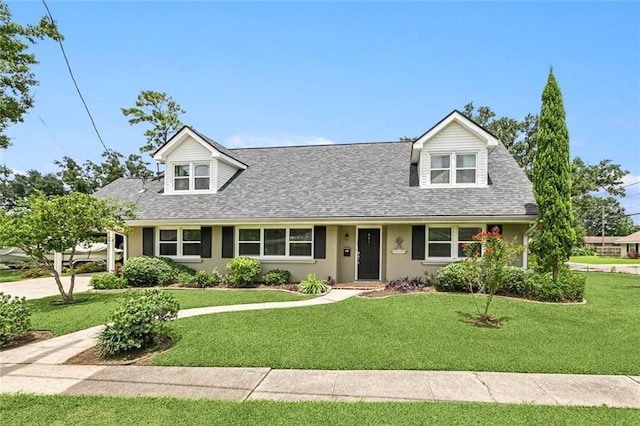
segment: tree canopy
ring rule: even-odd
[[[34,101],[29,89],[38,84],[34,74],[31,70],[32,66],[38,64],[35,55],[27,50],[30,46],[45,38],[50,38],[54,40],[61,40],[62,36],[58,31],[54,22],[48,17],[42,17],[37,25],[30,25],[23,26],[12,21],[12,16],[8,6],[0,0],[0,149],[6,149],[10,144],[10,138],[4,133],[9,126],[23,121],[23,116],[33,105]]]

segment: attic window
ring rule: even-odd
[[[445,153],[431,154],[429,164],[430,168],[429,173],[430,184],[435,185],[454,185],[463,184],[465,185],[477,183],[477,153],[471,153],[467,152],[459,153],[454,152],[450,153]]]
[[[196,191],[209,190],[211,182],[210,163],[194,163],[178,164],[174,165],[174,191],[188,191],[192,190]]]

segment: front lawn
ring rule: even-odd
[[[149,424],[185,425],[212,424],[237,425],[327,425],[391,424],[408,425],[412,424],[459,425],[484,424],[512,426],[536,424],[541,425],[569,424],[586,425],[636,424],[640,410],[600,407],[543,406],[500,404],[429,402],[423,403],[362,403],[246,401],[242,403],[201,399],[195,400],[168,398],[124,398],[89,396],[62,396],[0,395],[0,414],[4,425],[32,425],[69,424],[86,425]]]
[[[569,261],[574,263],[595,264],[623,264],[640,265],[640,259],[632,259],[616,257],[585,256],[571,256]]]
[[[638,325],[640,321],[640,277],[621,274],[587,273],[586,304],[546,304],[500,298],[494,301],[491,312],[502,319],[502,329],[481,328],[462,321],[475,312],[471,296],[462,294],[418,294],[380,299],[353,298],[339,303],[302,308],[217,314],[181,319],[172,324],[177,343],[169,351],[155,358],[155,365],[194,366],[228,366],[317,369],[395,369],[607,374],[639,374],[638,351]]]
[[[26,301],[32,313],[32,322],[31,329],[38,330],[52,330],[55,336],[69,333],[105,323],[110,312],[120,305],[122,298],[122,293],[108,292],[110,293],[80,293],[74,294],[74,299],[88,299],[84,302],[70,305],[51,305],[51,301],[60,300],[60,295]],[[310,297],[283,292],[267,290],[240,290],[236,291],[214,290],[167,290],[176,297],[180,304],[180,309],[185,309],[210,306],[217,306],[239,304],[302,300]]]
[[[23,271],[21,270],[4,269],[0,269],[0,283],[7,282],[11,282],[23,280]]]

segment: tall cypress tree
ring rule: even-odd
[[[575,242],[575,232],[572,226],[573,218],[571,199],[571,165],[569,157],[569,137],[566,125],[562,95],[551,68],[549,72],[548,80],[542,94],[542,105],[538,122],[537,147],[533,162],[533,188],[538,208],[538,216],[531,248],[538,261],[538,267],[545,272],[552,272],[553,278],[557,278],[560,267],[568,260]]]
[[[556,280],[561,266],[569,259],[576,237],[573,227],[573,212],[571,208],[571,163],[569,159],[569,139],[561,93],[551,68],[549,72],[549,78],[542,94],[542,106],[538,123],[538,131],[536,136],[538,147],[533,160],[533,190],[538,206],[538,217],[531,250],[537,259],[539,268],[546,272],[551,272]]]

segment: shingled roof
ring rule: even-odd
[[[147,182],[141,193],[141,180],[122,178],[97,191],[95,195],[100,198],[116,197],[135,204],[138,208],[136,215],[138,220],[206,220],[222,222],[235,220],[314,219],[371,218],[407,218],[426,219],[430,217],[534,217],[537,211],[530,181],[501,143],[489,156],[489,186],[472,188],[423,188],[410,185],[412,142],[374,143],[242,149],[226,150],[249,167],[215,194],[163,194],[163,178]]]

